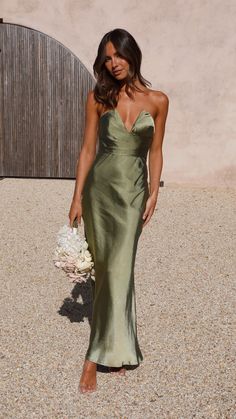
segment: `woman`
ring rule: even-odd
[[[169,102],[166,93],[152,90],[146,86],[152,84],[144,79],[140,72],[142,54],[138,45],[130,33],[122,29],[115,29],[105,34],[100,43],[97,56],[93,68],[97,82],[94,90],[88,93],[86,108],[86,121],[83,145],[78,162],[74,194],[69,213],[70,227],[77,216],[79,225],[83,217],[85,235],[94,261],[95,279],[93,286],[93,310],[90,339],[80,380],[80,392],[96,391],[96,379],[97,363],[108,367],[109,371],[124,375],[127,368],[136,368],[143,359],[137,338],[136,307],[134,285],[134,265],[138,241],[143,227],[149,222],[156,205],[163,162],[162,146]],[[150,183],[148,186],[148,172],[146,161],[149,150],[149,167]],[[99,139],[99,148],[96,155],[97,132]]]

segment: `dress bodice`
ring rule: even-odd
[[[116,109],[112,109],[102,114],[100,118],[98,134],[99,136],[99,146],[98,153],[113,153],[146,157],[155,131],[155,126],[153,117],[148,111],[142,110],[137,117],[130,131],[126,127]]]

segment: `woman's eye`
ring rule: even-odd
[[[115,54],[117,58],[119,58],[124,59],[124,58],[121,54],[117,53]],[[111,60],[111,57],[105,57],[104,63],[105,62],[109,62],[107,61]]]

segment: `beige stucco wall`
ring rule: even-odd
[[[112,0],[1,0],[0,16],[6,22],[24,25],[41,31],[55,38],[74,52],[82,61],[91,73],[99,42],[104,34],[113,28],[120,27],[129,30],[136,39],[143,52],[142,74],[151,81],[153,89],[164,91],[168,95],[170,103],[164,143],[164,162],[162,178],[166,183],[189,183],[200,185],[236,186],[236,169],[235,165],[236,147],[236,128],[235,117],[236,87],[235,80],[236,58],[235,50],[236,38],[235,32],[236,10],[235,0],[205,0],[191,1],[177,0],[173,1],[143,0],[116,1]]]

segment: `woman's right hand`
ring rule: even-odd
[[[69,217],[70,223],[70,227],[72,227],[74,221],[77,217],[78,223],[79,224],[81,224],[82,208],[81,199],[73,199],[71,205],[70,210],[68,215]]]

